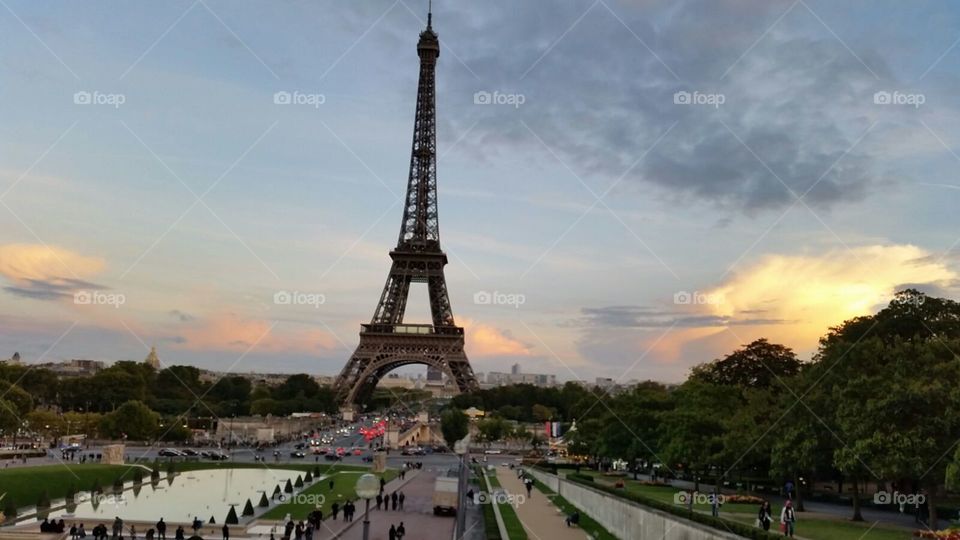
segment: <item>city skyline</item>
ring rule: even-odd
[[[438,66],[439,212],[452,304],[467,337],[466,350],[476,371],[552,373],[559,379],[683,380],[689,367],[724,355],[761,336],[791,347],[806,361],[829,326],[876,311],[904,286],[957,299],[956,168],[960,137],[953,120],[960,104],[950,91],[960,59],[955,32],[960,11],[944,3],[909,12],[893,2],[840,12],[826,2],[637,3],[594,1],[543,7],[496,2],[483,6],[434,5],[434,23],[443,47]],[[402,207],[416,89],[416,37],[425,24],[425,6],[410,1],[294,6],[280,14],[267,6],[195,1],[138,7],[136,11],[94,6],[64,6],[56,16],[29,2],[12,2],[0,14],[0,29],[20,54],[5,61],[7,117],[0,132],[4,153],[0,176],[0,357],[19,351],[27,363],[81,358],[141,360],[156,345],[164,363],[231,371],[337,373],[357,343],[357,323],[368,323]],[[410,312],[425,322],[430,318],[425,287],[411,295]]]

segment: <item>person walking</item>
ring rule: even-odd
[[[122,534],[123,528],[123,521],[117,516],[116,516],[112,527],[113,537],[115,539],[119,538]]]
[[[185,531],[182,525],[179,525],[175,532],[175,540],[185,540]]]
[[[69,530],[69,533],[71,540],[76,540],[78,536],[78,530],[75,524],[72,524]]]
[[[229,526],[225,523],[222,528],[222,540],[229,540],[230,536],[230,531]]]
[[[396,527],[392,523],[388,532],[388,539],[391,540],[396,540],[397,536],[396,535]]]
[[[331,507],[332,514],[334,522],[336,519],[337,521],[337,517],[340,510],[340,506],[338,502],[334,502]]]
[[[710,498],[711,512],[713,517],[719,517],[719,512],[721,504],[721,496],[715,487],[715,489]]]
[[[376,497],[376,509],[381,511],[383,502],[384,499],[382,493],[378,493]]]
[[[404,493],[401,490],[398,497],[399,508],[402,512],[404,508],[404,503],[405,497]]]
[[[397,540],[402,540],[405,535],[405,528],[403,522],[401,521],[399,526],[397,527],[396,534],[397,536]]]
[[[136,529],[135,527],[132,523],[129,528],[130,540],[136,540]]]
[[[391,505],[391,509],[395,511],[397,510],[398,498],[396,491],[395,491],[390,494]]]
[[[156,528],[159,540],[166,540],[165,531],[166,533],[166,524],[162,516],[158,522],[157,521]]]
[[[768,532],[772,521],[771,509],[770,502],[765,500],[761,505],[759,509],[757,521],[757,526]]]
[[[794,537],[796,517],[791,501],[787,500],[784,505],[783,509],[781,511],[780,522],[781,520],[781,531],[785,537]]]

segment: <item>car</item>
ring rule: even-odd
[[[342,458],[341,457],[337,455],[332,453],[329,453],[325,455],[325,459],[329,461],[338,461]]]
[[[493,455],[497,455],[502,453],[502,451],[498,449],[489,449],[484,451],[485,454]]]
[[[159,451],[157,455],[164,457],[183,457],[185,454],[175,449],[169,448],[164,448]]]
[[[297,450],[301,450],[304,449],[306,445],[305,444],[301,442],[296,444],[295,447]]]
[[[363,456],[362,459],[363,462],[372,463],[374,458],[370,455],[366,455],[368,456]]]
[[[290,457],[295,458],[304,458],[305,456],[304,452],[300,451],[294,451],[290,453]]]
[[[358,448],[353,450],[353,455],[358,456],[362,455],[363,451],[360,449]]]
[[[187,449],[180,450],[184,455],[192,457],[195,457],[200,455],[200,453],[195,450],[187,448]]]

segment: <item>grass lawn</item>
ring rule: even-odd
[[[579,527],[590,535],[591,538],[598,540],[619,540],[613,535],[602,526],[585,513],[581,513]],[[534,480],[534,486],[540,491],[545,494],[550,501],[566,515],[570,515],[579,510],[561,496],[557,494],[547,486],[535,478],[530,477]]]
[[[143,471],[145,483],[149,481],[150,472],[137,465],[69,464],[64,466],[56,465],[29,467],[17,467],[0,470],[0,494],[6,493],[6,497],[0,504],[0,508],[6,506],[11,499],[18,507],[32,506],[36,504],[42,493],[46,491],[51,500],[63,499],[71,487],[76,491],[90,491],[97,481],[103,489],[108,490],[116,480],[132,481],[135,469],[139,468]],[[305,471],[312,471],[315,465],[319,466],[321,474],[328,474],[336,471],[367,470],[363,467],[334,464],[330,465],[310,463],[296,464],[268,464],[217,462],[188,462],[174,464],[176,472],[224,468],[252,468],[265,467]],[[162,475],[166,475],[167,463],[160,461],[159,466]]]
[[[354,499],[360,513],[364,512],[364,503],[356,498],[355,487],[358,476],[355,471],[340,471],[334,473],[331,477],[315,483],[299,494],[310,499],[320,500],[320,497],[309,497],[323,495],[322,502],[319,506],[324,515],[324,520],[330,517],[332,503],[337,502],[342,506],[349,499]],[[283,520],[288,513],[295,520],[305,519],[309,513],[317,508],[316,503],[311,501],[293,501],[276,506],[265,513],[259,518],[267,520]],[[383,473],[376,475],[383,478],[388,482],[397,476],[397,470],[389,469]],[[329,480],[335,481],[332,491],[329,487]]]
[[[796,536],[811,540],[911,540],[913,531],[891,528],[886,525],[879,524],[872,528],[870,523],[859,523],[819,519],[804,519],[803,513],[798,513],[798,521],[796,525]],[[754,518],[741,515],[725,516],[737,521],[752,523]],[[771,526],[772,532],[780,525],[776,520]]]
[[[528,536],[513,507],[508,503],[497,503],[509,540],[527,540]],[[502,488],[495,474],[486,476],[487,480],[492,488]]]
[[[911,540],[913,531],[879,523],[872,528],[870,523],[856,523],[838,519],[804,518],[804,513],[798,513],[798,519],[796,533],[799,537],[812,540]],[[583,473],[593,476],[595,482],[612,486],[618,480],[623,480],[626,491],[674,505],[674,494],[681,490],[671,486],[663,487],[644,485],[627,477],[608,477],[591,471]],[[749,524],[754,522],[758,506],[754,504],[730,503],[722,506],[721,517]],[[771,531],[777,531],[780,506],[775,503],[772,507],[774,522],[771,526]],[[695,509],[708,514],[710,510],[709,504],[697,504]]]

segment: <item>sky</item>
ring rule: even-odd
[[[449,291],[474,371],[554,372],[559,378],[682,381],[693,365],[716,359],[761,336],[786,345],[808,360],[828,327],[882,308],[896,291],[907,286],[958,299],[960,113],[960,9],[952,2],[855,2],[743,0],[588,0],[455,2],[436,1],[432,21],[442,43],[437,72],[439,214]],[[164,364],[190,364],[215,370],[336,374],[349,357],[380,296],[398,233],[408,170],[418,69],[416,40],[426,21],[426,0],[300,1],[41,2],[6,0],[0,2],[0,192],[0,358],[18,351],[28,364],[70,359],[139,360],[155,345]],[[406,322],[429,321],[426,288],[413,287]]]

